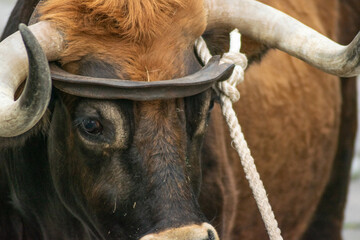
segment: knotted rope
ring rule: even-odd
[[[252,191],[266,228],[269,236],[270,240],[282,240],[281,232],[279,228],[270,204],[262,181],[256,168],[255,163],[243,134],[235,112],[233,109],[233,103],[240,99],[240,93],[235,86],[244,80],[244,71],[247,66],[247,59],[245,55],[240,53],[241,43],[241,36],[237,29],[236,29],[230,33],[230,48],[229,52],[224,54],[221,60],[221,63],[232,63],[236,65],[231,76],[228,80],[219,83],[215,86],[215,90],[220,96],[222,112],[230,129],[230,134],[234,144],[234,146],[240,157],[242,166],[243,166],[246,178],[249,182],[250,187]],[[203,39],[199,38],[195,44],[199,56],[206,65],[212,56]]]

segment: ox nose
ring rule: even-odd
[[[176,228],[168,229],[164,231],[158,233],[146,235],[139,240],[220,240],[216,231],[210,224],[204,223],[201,225],[192,225]]]

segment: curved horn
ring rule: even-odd
[[[240,32],[256,40],[265,44],[279,49],[307,62],[308,63],[328,73],[344,77],[348,77],[355,76],[360,74],[360,32],[348,46],[343,46],[336,43],[291,17],[273,8],[253,0],[205,0],[205,5],[209,12],[208,23],[210,27],[215,24],[219,23],[233,26],[239,29]]]
[[[0,43],[0,137],[10,137],[19,135],[31,129],[40,119],[43,115],[47,107],[51,94],[51,80],[48,61],[57,59],[62,49],[62,38],[58,31],[51,27],[50,23],[46,22],[41,22],[30,27],[34,34],[24,25],[19,26],[20,31],[10,36]],[[28,76],[23,92],[18,100],[14,101],[14,96],[17,89],[27,76]],[[25,49],[22,43],[21,36],[25,44]],[[43,53],[42,46],[46,54]]]

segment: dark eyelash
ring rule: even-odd
[[[79,127],[85,118],[77,118],[79,119],[75,119],[73,122],[73,127]]]

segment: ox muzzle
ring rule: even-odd
[[[193,225],[187,226],[171,229],[166,230],[159,233],[154,234],[150,234],[143,237],[139,240],[173,240],[177,239],[196,240],[219,240],[219,238],[216,231],[210,224],[204,223],[201,225]]]

